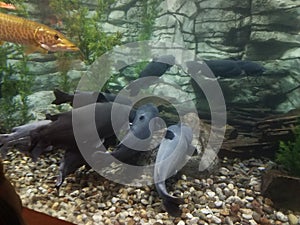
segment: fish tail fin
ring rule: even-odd
[[[60,105],[60,104],[68,102],[72,102],[72,98],[70,94],[69,96],[69,94],[62,91],[58,89],[55,89],[53,92],[55,96],[55,100],[51,103],[53,104]]]
[[[181,211],[179,207],[179,205],[183,204],[184,202],[185,201],[181,198],[170,196],[165,196],[167,197],[163,200],[163,204],[165,208],[169,215],[176,217],[180,217],[181,215]]]
[[[57,177],[57,181],[56,182],[55,187],[57,191],[58,193],[61,186],[63,183],[65,176],[64,176],[62,171],[59,171],[59,173]]]

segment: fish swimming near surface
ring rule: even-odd
[[[116,94],[104,92],[90,91],[80,91],[76,90],[74,94],[69,94],[64,92],[57,89],[56,88],[53,92],[55,96],[55,100],[51,103],[54,104],[59,105],[63,103],[69,103],[75,108],[81,107],[85,105],[91,104],[97,102],[115,102],[121,104],[127,105],[131,105],[132,103],[130,99],[125,97],[126,96],[117,96]],[[77,104],[73,105],[73,101],[75,97],[76,99],[76,103]]]
[[[206,60],[202,61],[208,66],[211,71],[208,70],[207,70],[204,64],[197,61],[190,61],[186,62],[187,67],[188,69],[187,73],[194,75],[198,73],[199,72],[201,72],[201,75],[208,77],[213,78],[213,77],[211,73],[212,72],[215,77],[226,78],[233,78],[244,75],[249,76],[259,76],[263,74],[266,70],[264,67],[259,64],[258,63],[247,60],[237,60],[227,59],[224,59],[220,60]]]
[[[240,67],[244,73],[245,74],[248,76],[259,76],[263,74],[266,70],[264,67],[259,64],[258,63],[247,60],[237,60],[236,62]]]
[[[175,64],[175,57],[172,55],[164,55],[157,57],[153,58],[153,60],[147,64],[145,68],[139,73],[139,78],[153,77],[153,82],[155,81],[154,77],[158,77],[157,78],[161,76]],[[153,83],[151,83],[150,79],[146,84],[144,80],[135,80],[134,82],[130,84],[129,89],[130,87],[130,95],[132,96],[136,96],[139,92],[141,88],[144,88],[149,86]]]
[[[16,8],[13,4],[7,3],[0,1],[0,8],[2,8],[16,10]]]
[[[180,169],[184,166],[190,156],[192,156],[195,150],[195,147],[191,145],[192,140],[193,136],[192,129],[185,125],[179,124],[175,124],[177,125],[172,125],[168,128],[164,138],[161,143],[157,153],[154,170],[154,180],[157,191],[159,195],[163,200],[163,204],[167,212],[172,216],[180,216],[181,212],[178,206],[184,202],[182,198],[175,197],[169,194],[166,188],[165,180],[175,174]]]
[[[52,52],[63,51],[80,51],[78,47],[59,32],[47,26],[27,19],[12,15],[0,13],[0,41],[3,42],[5,41],[23,45],[26,47],[25,53],[29,54],[34,52],[38,52],[47,53],[48,51]]]

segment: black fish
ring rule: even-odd
[[[134,113],[129,114],[131,108],[128,106],[116,103],[96,103],[77,108],[70,111],[52,116],[48,115],[47,118],[52,120],[52,122],[31,131],[30,136],[31,143],[30,150],[34,152],[38,146],[38,148],[50,146],[59,147],[66,150],[65,154],[61,162],[60,166],[58,179],[56,185],[57,190],[62,183],[65,177],[83,165],[86,165],[86,163],[77,146],[77,141],[80,143],[85,142],[87,148],[95,149],[102,145],[104,140],[108,140],[116,134],[112,124],[111,115],[113,107],[117,107],[115,109],[118,114],[118,121],[121,123],[116,125],[121,127],[121,126],[129,121],[128,114],[133,117]],[[75,140],[73,125],[80,129],[83,135],[84,140]],[[98,135],[91,134],[91,128],[95,122],[96,130],[97,128]],[[94,109],[95,111],[95,119],[87,118]],[[77,120],[75,122],[71,119]],[[83,151],[86,149],[79,149]]]
[[[242,71],[243,72],[241,68],[235,60],[204,60],[204,61],[208,66],[217,78],[218,77],[226,78],[230,77],[234,77],[242,75]]]
[[[0,149],[2,157],[5,158],[7,153],[9,149],[13,148],[17,148],[20,152],[27,154],[35,161],[39,156],[42,152],[46,151],[51,149],[50,146],[44,146],[42,147],[38,145],[34,151],[30,153],[28,150],[29,150],[31,140],[30,139],[30,132],[34,130],[49,124],[52,121],[48,120],[45,120],[41,121],[37,121],[27,124],[12,128],[12,133],[8,134],[0,134]]]
[[[159,149],[157,153],[154,171],[154,180],[157,191],[159,195],[163,200],[163,204],[168,213],[173,216],[180,216],[181,214],[179,207],[180,204],[183,204],[183,199],[173,196],[169,194],[166,188],[165,180],[171,176],[176,174],[176,172],[184,166],[188,159],[188,157],[193,155],[195,148],[191,144],[193,136],[191,128],[184,125],[179,124],[168,127],[165,137],[162,141],[160,145]]]
[[[159,77],[161,76],[175,64],[175,57],[172,55],[164,55],[159,57],[153,58],[153,59],[140,73],[138,78],[153,77]],[[129,89],[130,87],[130,94],[131,96],[135,96],[140,92],[138,91],[142,88],[148,87],[152,83],[150,81],[145,84],[145,83],[146,82],[137,80],[130,84]]]
[[[240,76],[244,75],[251,76],[257,76],[261,75],[265,72],[265,68],[257,63],[251,61],[245,60],[237,60],[225,59],[223,60],[205,60],[203,61],[209,68],[213,73],[215,77],[227,78],[231,78]],[[204,65],[197,61],[187,61],[186,64],[188,68],[187,72],[193,75],[197,74],[200,70],[202,75],[208,77],[212,77],[207,69]]]
[[[117,95],[112,93],[100,92],[75,91],[75,94],[69,94],[61,91],[55,88],[54,93],[56,99],[51,103],[54,104],[59,105],[63,103],[69,103],[75,108],[81,107],[90,104],[98,102],[115,102],[115,101],[120,104],[131,105],[131,100],[123,96],[118,96],[117,98]],[[73,105],[73,101],[76,96],[76,103],[77,104]]]
[[[72,148],[74,149],[66,149],[63,157],[61,160],[59,168],[59,172],[55,186],[57,190],[58,190],[63,183],[64,179],[69,175],[73,173],[79,168],[84,165],[88,165],[77,147]]]
[[[254,62],[246,60],[237,60],[236,62],[240,67],[243,72],[248,76],[259,76],[263,74],[266,70],[264,67]]]

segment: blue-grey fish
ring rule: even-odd
[[[123,139],[118,146],[116,150],[115,150],[110,154],[120,161],[130,164],[135,164],[134,161],[135,157],[140,154],[142,149],[147,149],[150,143],[151,139],[151,135],[154,130],[159,125],[155,123],[155,118],[158,118],[159,114],[157,107],[150,103],[148,103],[139,107],[136,111],[134,119],[131,125],[128,133]],[[152,120],[154,123],[150,124]]]
[[[160,145],[156,158],[155,166],[154,171],[154,180],[157,191],[159,195],[163,200],[163,204],[166,210],[170,215],[175,216],[180,216],[181,212],[178,205],[183,204],[183,199],[170,195],[167,190],[165,182],[168,178],[177,173],[185,164],[190,156],[192,156],[195,149],[191,144],[193,136],[192,129],[185,125],[178,124],[168,127],[166,134]]]

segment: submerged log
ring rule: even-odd
[[[280,209],[284,208],[285,209],[289,209],[295,211],[300,211],[300,178],[286,175],[279,171],[275,170],[268,170],[262,177],[262,182],[261,191],[264,196],[269,198],[273,201],[275,208]]]
[[[229,139],[226,136],[224,140],[218,156],[246,158],[253,157],[268,157],[273,158],[279,146],[280,141],[293,140],[294,136],[294,129],[300,121],[300,110],[294,110],[288,113],[282,114],[265,109],[251,108],[246,108],[236,109],[236,108],[228,113],[228,124],[235,128],[236,136],[237,137]]]

